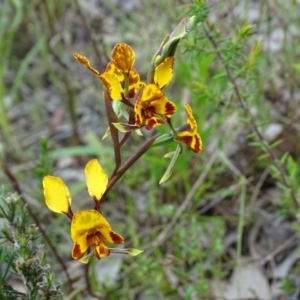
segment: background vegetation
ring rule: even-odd
[[[0,299],[263,299],[298,299],[300,293],[299,272],[299,224],[298,220],[300,189],[299,145],[300,91],[299,0],[252,1],[182,0],[91,1],[3,0],[0,12],[0,130],[1,235],[0,258],[1,264]],[[145,77],[151,59],[165,35],[173,30],[182,17],[196,15],[197,25],[180,45],[175,60],[175,76],[167,94],[181,109],[186,101],[192,105],[204,146],[202,154],[195,154],[187,148],[177,162],[171,179],[162,186],[157,185],[169,163],[162,155],[173,150],[171,146],[152,149],[135,164],[105,199],[104,210],[114,229],[125,237],[126,246],[145,250],[144,254],[134,258],[115,255],[100,261],[92,261],[88,267],[70,258],[71,243],[68,219],[53,214],[45,207],[41,184],[44,175],[49,174],[62,177],[71,189],[75,211],[91,206],[82,174],[85,163],[92,157],[97,157],[109,175],[113,170],[112,147],[109,139],[101,141],[107,126],[102,96],[102,84],[71,56],[75,52],[85,55],[99,71],[104,70],[115,42],[127,42],[136,52],[136,67]],[[140,137],[134,135],[123,154],[126,158],[142,142]],[[177,124],[186,119],[183,110],[174,116]]]

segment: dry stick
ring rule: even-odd
[[[165,241],[173,227],[178,221],[183,213],[187,208],[192,200],[194,195],[207,176],[212,166],[216,160],[218,156],[218,151],[215,151],[211,156],[204,170],[199,177],[188,194],[187,195],[185,199],[180,206],[172,219],[167,225],[164,229],[157,237],[152,244],[153,247],[157,247],[163,243]]]
[[[55,247],[43,229],[40,223],[38,218],[31,209],[27,201],[24,196],[17,179],[11,171],[6,163],[2,161],[2,163],[0,160],[0,163],[3,167],[4,172],[10,181],[15,191],[21,198],[23,202],[27,207],[27,210],[31,218],[32,218],[42,235],[45,240],[50,247],[56,258],[62,267],[63,270],[66,276],[69,288],[72,292],[73,288],[71,279],[67,270],[67,268],[63,260],[59,255]]]
[[[232,84],[237,98],[241,106],[249,120],[252,128],[262,144],[263,147],[268,154],[269,154],[273,161],[273,163],[278,171],[285,186],[290,190],[290,194],[294,205],[297,210],[300,207],[297,201],[297,199],[286,177],[285,171],[282,167],[278,162],[278,158],[273,150],[265,141],[263,137],[259,131],[249,108],[243,100],[239,89],[235,79],[230,70],[228,66],[224,61],[220,50],[218,45],[214,38],[208,31],[204,25],[204,30],[207,37],[215,49],[218,57],[222,63],[225,69],[227,75],[229,79]]]
[[[161,133],[159,133],[154,136],[142,144],[134,154],[130,157],[127,160],[119,169],[117,173],[111,177],[108,183],[107,188],[103,196],[104,197],[108,192],[126,171],[143,155],[150,147],[155,140],[160,134]]]

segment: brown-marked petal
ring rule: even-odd
[[[109,256],[110,252],[109,248],[103,243],[99,244],[101,245],[95,247],[94,249],[95,257],[96,255],[97,259],[99,259]]]
[[[181,128],[178,133],[177,131],[177,136],[176,138],[178,141],[183,143],[189,146],[194,152],[198,153],[202,151],[202,141],[200,136],[197,131],[197,124],[195,118],[193,117],[192,110],[189,104],[185,103],[185,109],[187,117],[187,124]]]
[[[149,119],[146,119],[145,124],[145,126],[147,130],[151,130],[160,125],[164,124],[164,121],[154,116]]]
[[[128,75],[130,70],[132,67],[134,63],[135,59],[135,55],[133,49],[128,45],[123,43],[119,43],[114,46],[114,47],[111,54],[111,57],[114,63],[117,67],[118,69],[122,70],[123,73]]]
[[[102,196],[106,189],[108,181],[108,177],[107,175],[102,168],[98,160],[97,159],[93,159],[88,162],[85,168],[85,174],[86,182],[90,196],[100,201]]]
[[[158,101],[157,101],[151,105],[155,108],[154,109],[155,113],[163,116],[167,116],[175,113],[177,108],[176,109],[176,105],[173,102],[169,101],[166,97],[162,99]]]
[[[69,190],[61,178],[57,177],[49,176],[49,175],[44,177],[43,181],[44,195],[46,201],[46,205],[47,205],[49,209],[57,213],[68,213],[69,209],[71,205],[71,196]]]
[[[107,73],[114,74],[115,74],[120,82],[122,82],[124,80],[124,76],[123,74],[117,67],[113,62],[109,62],[107,65],[105,72]]]
[[[87,236],[88,232],[86,232],[76,238],[76,241],[74,241],[74,245],[72,251],[72,257],[75,259],[80,259],[84,254],[87,250],[89,246],[89,245],[87,242]]]
[[[99,77],[100,76],[100,72],[93,68],[90,63],[88,59],[86,57],[76,53],[73,54],[73,55],[76,60],[77,60],[84,66],[93,73],[97,76]]]
[[[187,102],[185,105],[185,109],[187,117],[187,124],[191,126],[190,127],[193,132],[197,131],[197,124],[195,118],[193,117],[192,110],[189,104]]]
[[[84,234],[92,230],[101,229],[101,233],[105,232],[106,231],[109,233],[111,230],[110,224],[108,222],[104,217],[104,216],[97,211],[95,210],[85,210],[75,213],[73,216],[71,224],[71,237],[74,242],[75,242]]]
[[[113,231],[103,231],[102,234],[103,236],[105,241],[111,243],[116,244],[120,244],[124,243],[124,238],[120,235],[117,233]]]

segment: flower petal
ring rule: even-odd
[[[69,190],[61,178],[57,177],[49,176],[45,176],[43,180],[44,196],[46,201],[46,205],[47,205],[49,209],[57,213],[68,213],[69,209],[71,205],[71,196]]]
[[[177,134],[177,135],[176,139],[180,142],[184,143],[190,147],[194,152],[198,153],[202,151],[202,141],[200,136],[197,131],[197,124],[195,118],[193,117],[192,110],[189,104],[185,103],[185,109],[187,117],[187,124],[184,126],[182,128]]]
[[[168,57],[160,64],[155,68],[154,75],[154,82],[158,85],[160,89],[162,89],[170,83],[172,79],[173,73],[174,56],[169,56],[171,57]]]
[[[122,100],[123,97],[122,96],[124,92],[120,82],[117,75],[113,73],[111,73],[105,72],[101,74],[100,78],[103,83],[108,91],[109,95],[110,95],[111,99],[116,100]]]
[[[113,62],[109,62],[107,65],[105,72],[106,73],[115,74],[118,78],[119,82],[122,82],[124,79],[124,75],[122,73]]]
[[[187,102],[185,105],[185,109],[187,117],[187,123],[190,127],[193,132],[196,132],[197,130],[197,124],[195,118],[193,116],[191,107]]]
[[[95,210],[84,210],[76,213],[73,216],[71,224],[71,236],[72,240],[76,243],[77,240],[83,235],[84,235],[90,231],[94,230],[98,230],[100,231],[102,235],[110,232],[111,230],[110,224],[108,222],[104,217],[102,214]]]
[[[157,85],[153,84],[147,84],[141,92],[139,98],[141,98],[141,103],[144,105],[143,103],[147,102],[151,102],[156,101],[167,97],[162,93],[162,92]],[[145,105],[147,106],[151,104],[146,103]]]
[[[193,134],[193,133],[186,131],[182,131],[184,132],[179,132],[176,139],[181,142],[187,145],[196,153],[198,153],[202,151],[202,141],[200,136],[197,132]]]
[[[92,67],[89,61],[86,57],[76,53],[73,54],[73,55],[76,60],[77,60],[84,66],[98,77],[100,76],[100,72]]]
[[[105,173],[97,159],[93,159],[88,162],[85,168],[85,174],[86,182],[90,196],[99,201],[100,201],[102,196],[105,191],[107,186],[108,180],[107,174]]]
[[[116,244],[120,244],[124,243],[124,238],[120,235],[112,230],[110,231],[104,230],[106,231],[101,231],[102,235],[103,236],[105,241],[111,243]]]
[[[142,94],[141,92],[137,99],[134,107],[135,117],[135,122],[136,126],[141,127],[143,125],[144,121],[144,117],[142,111],[142,99],[141,94]]]
[[[156,127],[160,125],[164,124],[164,121],[154,116],[150,118],[145,120],[145,127],[147,130],[151,130]]]
[[[175,104],[171,101],[170,101],[165,97],[160,100],[153,103],[152,105],[154,108],[155,113],[160,115],[163,116],[167,116],[175,113],[177,109]]]
[[[118,69],[122,70],[122,72],[128,75],[130,70],[132,67],[134,63],[135,59],[135,55],[133,49],[128,45],[124,43],[119,43],[114,46],[114,47],[111,54],[112,60],[117,67]]]
[[[133,68],[130,70],[129,77],[129,83],[128,92],[126,96],[128,98],[134,98],[135,94],[138,92],[141,87],[145,86],[145,83],[141,82],[140,80],[140,76],[137,71]]]
[[[101,244],[95,247],[94,246],[94,250],[95,256],[98,258],[96,259],[101,259],[101,258],[109,256],[110,252],[109,248],[103,243],[101,243]]]
[[[87,250],[89,246],[89,245],[87,241],[87,236],[88,232],[85,232],[85,233],[79,236],[78,237],[74,243],[74,245],[72,251],[72,258],[75,259],[79,259],[84,255]]]

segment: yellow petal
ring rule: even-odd
[[[98,77],[100,76],[100,72],[92,67],[90,64],[89,60],[86,57],[76,53],[73,54],[73,55],[76,60],[77,60],[84,66]]]
[[[130,70],[132,67],[134,63],[135,59],[135,55],[133,49],[128,45],[123,43],[119,43],[114,46],[114,47],[111,54],[112,60],[117,67],[119,69],[124,73],[128,75]]]
[[[174,56],[169,56],[171,57],[168,57],[160,64],[155,68],[154,77],[154,82],[158,85],[160,89],[162,89],[170,83],[172,79],[173,73]]]
[[[61,178],[57,177],[50,176],[46,176],[43,180],[44,196],[46,201],[46,205],[47,205],[49,209],[57,213],[68,213],[69,209],[71,205],[71,196],[69,190]]]
[[[103,236],[104,235],[108,233],[108,235],[111,230],[110,224],[108,222],[104,217],[102,214],[95,210],[85,210],[75,213],[73,216],[71,224],[71,236],[72,240],[76,243],[81,237],[89,232],[91,233],[91,232],[99,230]]]
[[[104,230],[106,231],[101,231],[102,236],[103,236],[105,241],[111,243],[116,244],[120,244],[124,243],[124,238],[120,235],[112,230],[110,231]]]
[[[146,119],[145,123],[145,127],[147,130],[151,130],[156,127],[160,125],[164,124],[164,121],[154,116],[148,119]]]
[[[158,114],[162,116],[167,116],[175,113],[177,108],[176,109],[176,105],[171,101],[169,101],[166,97],[161,99],[160,100],[153,103],[152,106],[154,108],[155,114]]]
[[[197,131],[197,124],[195,118],[193,117],[192,110],[189,104],[187,103],[185,104],[185,108],[187,119],[187,123],[190,127],[192,131],[192,132],[196,133]]]
[[[95,255],[97,258],[98,259],[102,259],[100,258],[107,257],[110,253],[110,251],[108,247],[103,243],[101,243],[101,244],[95,247],[94,246],[94,251]]]
[[[141,102],[143,106],[143,107],[150,106],[152,102],[165,98],[167,97],[162,93],[162,92],[157,85],[153,84],[147,84],[142,91],[140,96],[141,98]]]
[[[124,80],[124,76],[123,74],[117,67],[113,62],[109,62],[106,68],[105,73],[109,73],[114,74],[117,76],[119,82],[122,82]]]
[[[135,104],[134,108],[135,116],[135,122],[136,126],[141,127],[143,125],[144,121],[144,117],[142,111],[142,92],[141,92],[138,97]]]
[[[87,236],[88,232],[86,232],[80,236],[79,235],[77,239],[74,243],[74,245],[72,251],[72,257],[75,259],[80,259],[84,254],[87,250],[89,246],[89,245],[87,242]]]
[[[196,153],[198,153],[202,151],[202,141],[200,135],[197,133],[192,133],[187,131],[177,132],[177,140],[187,145]]]
[[[130,70],[129,77],[129,83],[128,92],[126,96],[128,98],[134,98],[135,95],[139,89],[146,84],[140,81],[140,76],[137,71],[133,68]]]
[[[122,96],[124,92],[120,82],[117,75],[113,73],[109,73],[105,72],[102,74],[101,74],[100,78],[107,89],[112,100],[122,100],[123,97]]]
[[[88,162],[85,168],[85,174],[86,182],[90,196],[99,201],[100,201],[102,196],[105,191],[107,186],[108,180],[107,174],[105,173],[97,159],[93,159]]]

